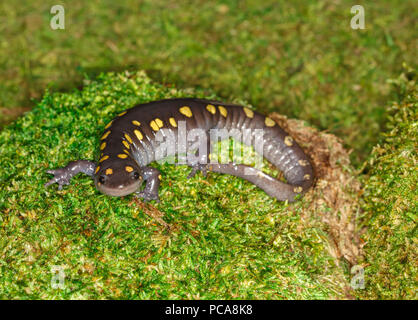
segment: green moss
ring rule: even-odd
[[[384,299],[417,299],[418,246],[417,237],[418,202],[417,189],[418,173],[417,169],[418,131],[418,92],[416,80],[407,80],[414,76],[414,71],[410,70],[407,75],[403,74],[397,79],[392,81],[398,88],[400,99],[399,103],[394,103],[390,109],[391,115],[388,122],[388,131],[382,135],[382,142],[374,148],[369,164],[370,173],[364,182],[366,186],[364,196],[365,201],[364,208],[367,218],[364,223],[369,229],[364,236],[366,257],[365,261],[366,269],[366,291],[358,294],[362,297]]]
[[[98,193],[90,177],[79,175],[60,192],[55,185],[47,189],[42,186],[50,177],[44,170],[65,165],[70,159],[97,159],[97,145],[103,128],[117,113],[138,103],[157,99],[192,95],[217,98],[208,93],[177,90],[153,83],[142,73],[110,74],[99,76],[99,81],[89,83],[83,90],[60,94],[46,93],[41,102],[30,112],[0,132],[0,298],[123,298],[134,299],[183,298],[230,299],[234,298],[287,299],[345,297],[346,281],[342,275],[343,271],[327,251],[328,241],[324,226],[301,213],[307,205],[303,200],[291,205],[274,200],[250,183],[232,176],[211,174],[206,178],[199,174],[188,181],[189,168],[156,163],[163,176],[160,204],[142,205],[131,197],[114,198]],[[51,267],[55,265],[65,267],[65,289],[51,288]],[[159,222],[161,218],[172,226],[169,232]]]

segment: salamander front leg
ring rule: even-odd
[[[56,169],[48,170],[46,172],[55,176],[43,186],[47,187],[55,183],[59,184],[58,185],[58,189],[61,190],[63,185],[69,185],[71,178],[80,173],[84,173],[90,176],[93,176],[96,166],[94,162],[86,160],[80,160],[76,161],[69,162],[66,167]]]
[[[145,201],[155,200],[160,203],[159,197],[159,193],[158,193],[161,177],[160,171],[157,169],[150,167],[144,167],[142,170],[142,176],[146,183],[144,190],[136,192],[136,197],[143,199]]]

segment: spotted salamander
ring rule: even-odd
[[[63,185],[68,185],[72,177],[81,172],[93,177],[96,186],[102,193],[113,196],[123,196],[133,193],[146,201],[159,199],[158,189],[162,178],[158,169],[148,166],[151,162],[161,159],[162,155],[157,154],[156,150],[162,143],[161,136],[173,138],[164,156],[180,154],[181,141],[180,130],[187,135],[198,129],[206,135],[198,147],[195,158],[186,163],[193,169],[188,177],[192,177],[199,169],[205,176],[207,171],[228,174],[243,178],[261,188],[269,195],[281,201],[293,201],[312,186],[314,177],[312,166],[308,158],[294,139],[279,126],[274,120],[246,107],[195,98],[181,98],[156,101],[138,105],[121,113],[105,126],[104,132],[100,140],[100,148],[101,154],[97,164],[87,160],[72,161],[65,167],[46,172],[55,175],[44,187],[57,183],[61,191]],[[214,144],[209,133],[221,129],[240,131],[249,129],[249,138],[254,138],[257,132],[262,134],[258,144],[263,146],[258,152],[283,173],[287,183],[281,182],[255,167],[233,162],[223,163],[212,161],[210,151]],[[197,146],[187,140],[184,152]],[[141,189],[141,185],[145,180],[145,186]]]

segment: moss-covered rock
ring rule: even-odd
[[[162,298],[185,299],[257,298],[262,299],[346,298],[349,285],[345,260],[355,260],[356,251],[350,243],[354,237],[353,217],[357,211],[355,195],[358,189],[347,154],[336,137],[305,127],[302,122],[274,117],[284,125],[313,158],[319,183],[299,201],[291,204],[278,202],[253,185],[239,178],[211,173],[205,178],[199,174],[188,180],[189,168],[155,163],[162,172],[161,203],[143,203],[131,197],[114,198],[98,193],[90,177],[78,175],[60,192],[55,185],[45,190],[43,184],[51,177],[45,172],[47,168],[59,167],[74,159],[97,159],[99,138],[104,126],[119,112],[138,103],[172,97],[196,96],[217,99],[214,95],[206,92],[178,90],[152,83],[144,73],[103,74],[96,82],[87,82],[83,90],[70,93],[46,94],[41,102],[30,112],[0,132],[0,298],[101,298],[154,299]],[[51,287],[53,265],[62,267],[65,274],[65,289]]]
[[[418,195],[417,190],[418,172],[417,168],[418,162],[417,152],[418,148],[418,92],[416,81],[412,79],[415,71],[409,70],[406,74],[402,74],[398,79],[392,81],[399,89],[401,100],[391,106],[391,115],[388,120],[388,131],[382,135],[381,143],[375,147],[368,165],[370,172],[365,181],[364,197],[365,201],[364,206],[366,217],[364,224],[369,230],[363,235],[365,255],[365,273],[366,287],[364,291],[358,291],[359,297],[378,299],[417,299],[418,252],[417,221],[418,217],[417,213]]]

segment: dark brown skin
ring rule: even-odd
[[[98,164],[85,160],[71,162],[64,168],[47,171],[55,176],[45,186],[58,182],[59,188],[68,183],[74,175],[81,172],[92,176],[98,189],[103,193],[114,196],[123,196],[135,192],[137,196],[146,200],[158,200],[158,192],[161,176],[158,170],[147,165],[168,155],[199,149],[204,151],[196,151],[194,159],[188,158],[187,164],[193,168],[190,177],[200,170],[205,174],[207,170],[220,173],[225,173],[246,179],[259,187],[275,199],[292,201],[311,187],[314,179],[312,166],[308,158],[294,140],[271,119],[246,107],[193,98],[182,98],[157,101],[138,105],[122,113],[107,125],[100,142],[101,157]],[[237,163],[217,163],[214,159],[208,160],[208,154],[214,143],[212,133],[224,129],[234,137],[244,134],[246,128],[251,139],[242,142],[253,146],[271,163],[284,173],[287,183],[281,182],[253,167]],[[168,145],[172,148],[162,155],[157,152],[162,140],[158,140],[158,136],[174,138]],[[184,134],[197,133],[205,135],[205,139],[191,139],[187,142]],[[142,181],[146,181],[145,188],[140,192]],[[185,149],[179,149],[183,142]],[[257,136],[262,139],[255,143]]]

